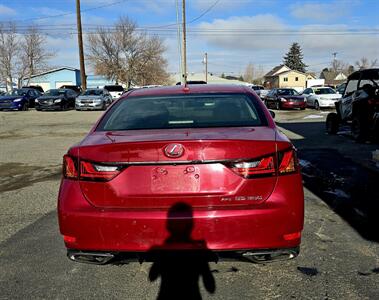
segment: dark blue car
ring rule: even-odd
[[[33,107],[35,102],[35,99],[41,95],[37,90],[31,89],[24,88],[20,89],[15,89],[12,91],[7,92],[4,96],[0,96],[0,110],[21,110],[25,111],[29,109],[29,107]]]

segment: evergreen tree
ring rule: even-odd
[[[297,43],[293,43],[290,48],[288,52],[283,58],[283,63],[288,67],[293,70],[296,70],[302,72],[306,72],[306,69],[307,65],[301,60],[303,60],[303,56],[301,48],[299,44]]]

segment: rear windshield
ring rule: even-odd
[[[103,93],[103,91],[99,89],[89,89],[91,90],[87,90],[83,93],[81,94],[84,95],[96,95],[96,96],[104,94]]]
[[[315,89],[315,94],[319,95],[326,94],[335,94],[336,92],[331,88],[324,88],[320,89]]]
[[[105,86],[104,89],[106,89],[111,92],[123,92],[124,90],[122,86],[117,85],[113,85],[111,86]]]
[[[65,94],[66,91],[62,89],[51,89],[53,90],[49,90],[43,95],[48,96],[57,96]]]
[[[277,92],[278,95],[299,95],[299,94],[296,90],[292,89],[278,89]]]
[[[97,130],[108,131],[146,129],[192,128],[220,127],[267,126],[267,121],[262,110],[254,101],[244,94],[218,94],[208,95],[187,95],[183,96],[179,95],[159,97],[130,97],[119,102],[110,109],[106,115],[101,121]]]

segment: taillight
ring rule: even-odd
[[[84,161],[80,161],[80,179],[88,180],[103,181],[107,181],[112,179],[119,174],[121,170],[119,166],[110,166],[100,165],[93,163]]]
[[[298,164],[295,150],[292,149],[287,151],[279,153],[278,158],[279,162],[279,166],[278,170],[279,174],[285,174],[292,173],[297,171]]]
[[[73,179],[77,179],[78,177],[78,173],[75,162],[73,158],[67,155],[64,155],[63,160],[63,176],[66,178]]]
[[[239,175],[244,176],[242,177],[249,178],[254,177],[275,175],[276,172],[275,167],[274,158],[273,156],[269,156],[255,161],[239,162],[233,163],[231,166],[232,170]]]
[[[68,155],[64,155],[63,160],[63,176],[68,179],[76,179],[96,181],[108,181],[112,179],[120,173],[123,167],[117,166],[113,166],[98,164],[90,162],[85,161],[81,161],[77,164],[74,158]],[[80,168],[76,167],[79,163]]]
[[[290,149],[282,152],[279,152],[277,156],[272,155],[255,160],[251,161],[247,161],[230,163],[225,164],[230,168],[237,174],[245,178],[263,177],[267,176],[282,175],[294,173],[298,171],[298,164],[295,149]]]

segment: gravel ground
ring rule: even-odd
[[[148,279],[150,263],[121,265],[97,266],[74,263],[66,259],[64,246],[58,230],[55,208],[60,176],[60,168],[62,156],[70,146],[80,141],[102,112],[37,112],[33,110],[27,112],[0,112],[0,299],[70,298],[155,299],[159,290],[159,280],[152,282]],[[367,239],[329,205],[316,191],[305,188],[305,222],[301,255],[295,260],[260,265],[237,262],[222,262],[210,265],[216,284],[215,294],[209,293],[199,284],[202,297],[208,299],[379,299],[379,246],[377,240]],[[343,156],[356,158],[363,163],[369,158],[370,153],[377,145],[360,145],[343,136],[325,136],[322,123],[327,115],[313,110],[278,112],[276,120],[301,151],[312,148],[337,149]]]

